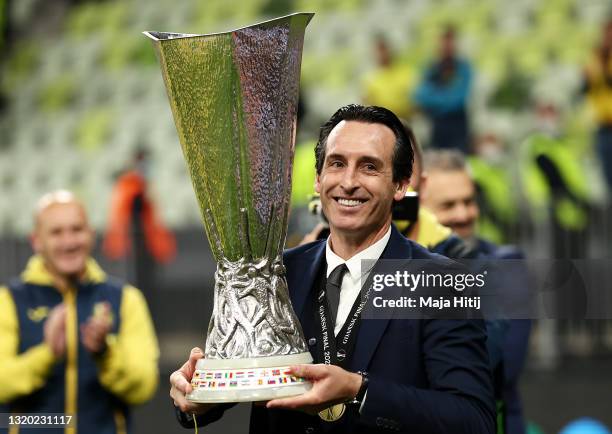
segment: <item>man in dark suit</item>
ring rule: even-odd
[[[330,237],[287,251],[284,256],[291,299],[316,364],[291,367],[293,374],[311,380],[313,388],[301,396],[271,400],[264,406],[252,406],[251,433],[324,432],[397,432],[467,434],[495,432],[495,412],[484,325],[480,320],[399,319],[367,319],[360,316],[361,290],[360,279],[371,271],[362,269],[362,260],[424,259],[434,260],[440,258],[402,236],[391,224],[393,202],[403,198],[409,181],[413,155],[409,139],[396,115],[384,108],[349,105],[338,110],[322,128],[316,150],[317,170],[316,187],[330,225]],[[184,426],[193,426],[194,420],[187,415],[194,414],[197,425],[205,425],[221,417],[227,405],[216,406],[190,403],[185,398],[197,359],[203,357],[201,350],[195,348],[186,364],[171,375],[171,396],[179,410],[179,419]],[[334,336],[327,337],[323,321],[333,325]],[[328,337],[332,351],[322,345]]]
[[[506,269],[502,268],[498,273],[504,273],[502,283],[508,296],[503,303],[510,314],[515,306],[518,312],[526,312],[525,307],[530,305],[528,270],[518,261],[525,260],[523,252],[515,246],[509,245],[498,246],[477,236],[476,226],[480,213],[477,198],[477,190],[464,156],[456,150],[439,150],[426,153],[424,160],[424,170],[427,174],[427,181],[423,190],[423,204],[431,210],[442,224],[448,226],[456,232],[471,252],[471,258],[483,260],[488,259],[491,263],[497,260],[514,260]],[[507,434],[524,434],[526,430],[518,384],[527,357],[531,323],[530,319],[514,319],[510,316],[505,322],[505,330],[496,340],[499,344],[496,349],[499,353],[501,380],[498,390],[498,398],[503,400],[503,410]],[[493,335],[495,322],[491,322],[489,336]],[[497,321],[498,326],[504,323]]]

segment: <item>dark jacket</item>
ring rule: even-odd
[[[393,319],[363,319],[358,331],[356,345],[348,369],[352,371],[368,371],[370,378],[366,399],[361,410],[351,407],[340,421],[332,424],[321,421],[318,417],[287,410],[268,410],[263,407],[252,407],[250,433],[310,433],[323,432],[356,433],[399,432],[449,434],[491,434],[495,432],[495,407],[486,344],[485,324],[479,320],[408,320]],[[313,288],[320,270],[325,264],[325,239],[284,252],[284,263],[287,269],[287,279],[293,307],[302,325],[307,340],[314,332],[312,305]],[[415,243],[406,239],[393,227],[391,237],[380,259],[441,259]],[[226,406],[205,415],[198,420],[198,424],[207,424],[220,417]],[[311,350],[316,361],[316,352]]]

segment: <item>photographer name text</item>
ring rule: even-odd
[[[372,301],[375,308],[408,308],[431,309],[469,309],[480,310],[481,306],[481,296],[455,296],[451,298],[443,297],[421,296],[416,296],[412,297],[404,296],[397,298],[387,299],[381,296],[375,296]]]

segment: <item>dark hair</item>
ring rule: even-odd
[[[423,151],[421,146],[417,140],[413,130],[409,123],[404,118],[399,118],[403,126],[412,148],[413,154],[413,162],[411,174],[414,172],[414,165],[416,162],[419,166],[421,171],[423,170]]]
[[[409,179],[412,173],[413,158],[414,158],[411,140],[407,135],[405,130],[401,122],[394,113],[385,108],[377,106],[365,106],[354,104],[350,104],[337,110],[327,122],[321,127],[318,141],[315,148],[316,164],[316,171],[319,175],[322,170],[326,154],[326,144],[329,135],[336,125],[343,121],[356,121],[374,124],[381,124],[386,126],[392,130],[396,139],[392,163],[393,167],[393,182],[398,182],[403,179]]]

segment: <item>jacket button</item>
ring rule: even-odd
[[[381,417],[377,417],[376,420],[376,425],[380,427],[384,424],[384,419]]]
[[[314,433],[315,430],[314,427],[306,427],[304,432],[306,433],[304,434],[310,434]]]

